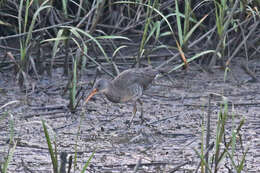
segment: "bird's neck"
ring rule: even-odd
[[[106,89],[106,91],[105,89],[103,93],[107,98],[108,100],[115,103],[119,103],[121,98],[119,93],[117,91],[119,90],[109,81],[108,85]]]

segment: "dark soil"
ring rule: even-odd
[[[132,111],[132,103],[124,104],[113,104],[106,100],[104,96],[97,95],[90,100],[87,105],[79,107],[75,114],[71,114],[67,107],[69,102],[68,93],[63,94],[67,84],[67,77],[62,76],[62,69],[56,69],[52,78],[42,75],[40,80],[29,79],[28,90],[21,90],[18,86],[13,75],[9,73],[0,73],[0,91],[1,97],[0,102],[1,106],[13,101],[18,101],[0,109],[0,162],[3,162],[4,158],[8,154],[10,131],[9,119],[14,118],[14,137],[18,141],[13,158],[9,166],[9,172],[52,172],[51,161],[42,126],[41,120],[46,120],[52,140],[56,139],[58,153],[65,152],[69,155],[74,155],[76,143],[78,155],[77,168],[81,169],[95,150],[94,156],[88,169],[89,172],[132,172],[139,162],[139,172],[170,172],[176,168],[178,172],[194,172],[199,164],[199,158],[193,149],[200,151],[202,122],[207,116],[208,93],[215,93],[227,97],[230,102],[230,115],[226,129],[227,139],[230,140],[231,128],[231,121],[232,111],[235,116],[235,125],[238,126],[240,121],[245,117],[245,123],[241,132],[242,146],[238,137],[235,155],[235,160],[241,160],[243,153],[248,148],[245,164],[244,173],[260,172],[260,82],[255,82],[251,82],[249,77],[238,64],[231,65],[232,72],[228,72],[226,80],[224,82],[224,70],[216,68],[210,74],[191,64],[186,72],[182,71],[171,74],[172,82],[166,77],[157,78],[142,98],[144,110],[144,117],[148,120],[143,125],[138,117],[139,111],[132,125],[129,129],[126,123],[130,120]],[[211,126],[212,143],[215,137],[217,119],[220,109],[221,98],[216,96],[212,100]],[[86,93],[90,91],[93,76],[86,74],[79,84],[87,89]],[[232,168],[227,158],[225,158],[219,172],[228,172]],[[259,63],[251,61],[250,65],[260,81],[260,68]],[[79,136],[76,135],[80,126]],[[213,148],[210,153],[214,152]]]

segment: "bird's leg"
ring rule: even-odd
[[[131,119],[129,123],[129,127],[130,127],[135,116],[137,111],[136,100],[134,103],[132,115]]]
[[[140,104],[141,112],[140,116],[141,122],[142,125],[145,120],[143,116],[143,104],[141,100],[139,99],[137,99],[138,103]]]

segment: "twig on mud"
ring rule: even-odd
[[[69,124],[66,124],[62,126],[54,128],[53,130],[56,132],[59,130],[61,130],[67,128],[72,128],[70,127],[77,125],[75,124],[80,123],[76,120],[72,121],[71,120]],[[94,129],[94,128],[93,127],[93,129]]]
[[[11,101],[7,103],[0,107],[0,110],[7,106],[12,104],[20,102],[17,100],[13,101]]]
[[[143,95],[151,97],[159,98],[164,99],[168,101],[175,101],[182,100],[182,97],[171,96],[167,96],[161,95],[151,92],[147,93],[144,93]],[[200,98],[200,96],[199,96],[194,99],[199,98]]]
[[[191,162],[185,162],[183,163],[182,163],[178,165],[174,168],[169,171],[169,173],[173,173],[179,169],[183,166],[190,163]]]
[[[19,141],[17,144],[17,146],[30,149],[30,150],[33,149],[38,149],[47,150],[48,148],[41,146],[41,143],[37,144],[33,144],[27,141]]]
[[[163,165],[172,164],[168,162],[153,162],[151,163],[141,163],[140,166],[152,166]],[[127,164],[121,165],[123,164],[113,165],[105,165],[102,167],[111,167],[109,168],[113,167],[112,168],[116,167],[120,167],[125,166],[129,168],[133,168],[137,165],[135,163],[133,164]],[[94,166],[93,164],[93,167],[97,167],[99,166]]]
[[[176,118],[176,116],[172,116],[170,117],[165,118],[155,121],[154,121],[148,124],[149,125],[153,125],[167,120],[174,118]]]
[[[260,107],[260,102],[248,103],[233,103],[229,102],[228,105],[229,106],[233,105],[236,106],[255,106],[259,105]],[[204,107],[208,107],[208,105],[204,105],[194,104],[184,104],[181,106],[190,106],[199,107],[203,106]],[[218,104],[217,102],[215,106],[214,104],[214,107],[218,107],[224,104],[222,102],[218,102]],[[213,107],[212,105],[211,107]]]
[[[45,116],[55,114],[64,113],[68,111],[65,110],[57,110],[59,111],[45,112],[35,113],[24,116],[22,117],[26,119],[34,117]],[[65,114],[64,116],[66,116]]]
[[[66,106],[64,105],[48,105],[50,106],[38,107],[32,107],[32,110],[47,110],[45,109],[50,110],[65,109],[66,109]]]
[[[28,163],[25,163],[22,157],[21,160],[21,164],[24,169],[25,173],[26,172],[34,173],[34,170],[32,170],[28,167]]]

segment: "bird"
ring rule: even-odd
[[[102,78],[96,81],[91,92],[86,99],[85,102],[86,103],[96,94],[100,93],[105,95],[108,100],[114,103],[124,103],[132,101],[133,102],[133,106],[132,117],[129,124],[130,126],[136,114],[137,110],[137,102],[139,103],[141,108],[141,113],[140,118],[144,123],[143,114],[143,107],[142,109],[143,104],[141,100],[140,99],[143,94],[144,90],[148,89],[150,84],[151,84],[154,79],[159,72],[159,70],[155,69],[150,66],[149,67],[139,68],[132,68],[124,71],[120,73],[117,77],[112,80],[102,79]]]

